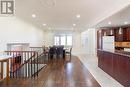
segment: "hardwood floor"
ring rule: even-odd
[[[58,59],[54,59],[49,61],[47,66],[39,72],[39,76],[38,77],[34,79],[35,78],[29,79],[20,78],[18,79],[10,79],[10,81],[6,82],[6,80],[1,81],[0,83],[0,87],[101,87],[89,72],[86,68],[80,61],[77,57],[73,56],[71,61],[70,63],[69,58],[64,59],[60,58]]]

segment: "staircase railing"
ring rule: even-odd
[[[45,62],[44,61],[47,56],[45,54],[45,47],[30,47],[31,52],[32,51],[34,51],[38,52],[38,56],[39,60],[38,63],[42,63],[45,64]]]
[[[41,68],[42,70],[42,66],[43,68],[45,64],[46,65],[44,61],[45,57],[46,57],[44,51],[44,47],[30,47],[30,50],[32,51],[6,51],[4,52],[8,55],[10,55],[13,57],[9,59],[10,62],[9,63],[10,67],[9,65],[10,74],[10,78],[26,78],[38,76],[38,73]]]
[[[38,76],[38,52],[34,51],[4,51],[8,54],[6,55],[10,55],[13,57],[9,60],[10,62],[9,66],[10,64],[10,78],[19,78],[22,77],[20,78],[25,77],[30,77],[35,76],[33,77]]]
[[[44,50],[44,47],[29,47],[31,51],[35,51],[38,52],[38,55],[43,54]]]

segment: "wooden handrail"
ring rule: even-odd
[[[31,48],[45,48],[43,47],[28,47]]]
[[[35,51],[3,51],[6,52],[37,52]]]
[[[8,55],[12,55],[14,57],[10,59],[11,63],[10,67],[11,71],[10,74],[11,76],[9,77],[15,78],[20,77],[19,74],[20,69],[23,67],[26,68],[20,73],[25,73],[26,72],[25,78],[26,77],[33,76],[31,75],[35,73],[32,72],[37,72],[35,69],[36,66],[38,71],[38,52],[34,51],[5,51]],[[36,58],[37,61],[35,61]]]

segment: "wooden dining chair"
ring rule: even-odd
[[[58,47],[57,48],[57,59],[59,57],[63,57],[63,48],[64,47],[60,46]]]
[[[72,46],[68,51],[67,49],[65,53],[70,55],[70,60],[71,58]]]
[[[49,57],[51,58],[55,57],[53,56],[56,55],[56,50],[57,48],[53,46],[54,47],[50,47],[49,52]]]

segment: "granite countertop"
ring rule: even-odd
[[[100,49],[97,50],[109,52],[116,54],[125,56],[130,57],[130,52],[122,50],[121,50],[109,51],[111,50],[108,51]]]
[[[115,50],[115,53],[126,56],[130,57],[130,52],[125,51],[121,50]]]

